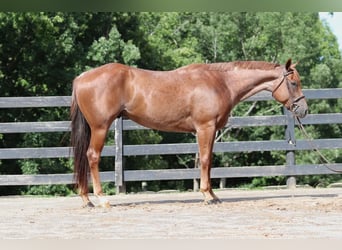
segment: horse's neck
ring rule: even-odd
[[[228,78],[229,85],[234,87],[234,91],[232,91],[236,93],[237,102],[242,101],[264,90],[272,91],[273,87],[274,81],[279,78],[281,72],[278,68],[273,70],[241,70],[233,72],[233,76]]]

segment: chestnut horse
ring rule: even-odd
[[[74,156],[74,171],[76,183],[85,206],[93,207],[88,195],[88,175],[90,171],[92,179],[94,195],[99,198],[100,205],[105,207],[109,206],[109,202],[103,196],[99,175],[99,163],[107,132],[114,119],[122,115],[146,127],[158,130],[180,132],[191,132],[196,133],[199,149],[201,170],[200,179],[200,189],[203,194],[206,203],[215,203],[220,201],[212,190],[210,176],[213,144],[216,131],[222,128],[226,125],[229,115],[234,106],[243,100],[263,90],[272,91],[272,96],[298,117],[304,117],[309,109],[301,89],[300,76],[289,58],[285,65],[259,61],[241,61],[224,63],[202,64],[193,64],[170,71],[153,71],[140,69],[116,63],[106,64],[83,73],[74,79],[73,86],[71,112],[71,140]]]

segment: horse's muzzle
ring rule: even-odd
[[[308,107],[306,102],[305,99],[302,99],[297,102],[294,102],[290,107],[290,111],[296,116],[300,118],[304,118],[308,113]]]

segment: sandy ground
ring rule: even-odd
[[[202,194],[195,192],[173,193],[133,194],[126,195],[108,196],[111,204],[111,208],[81,208],[82,203],[80,197],[51,197],[47,198],[22,196],[0,197],[0,239],[172,239],[176,238],[183,239],[311,239],[342,239],[342,188],[299,188],[295,189],[246,191],[242,190],[217,190],[216,194],[221,198],[222,203],[217,205],[205,205],[202,201]],[[96,204],[96,199],[92,198]]]

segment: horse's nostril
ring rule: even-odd
[[[300,118],[304,118],[308,113],[308,109],[306,109],[301,113],[299,115]]]

